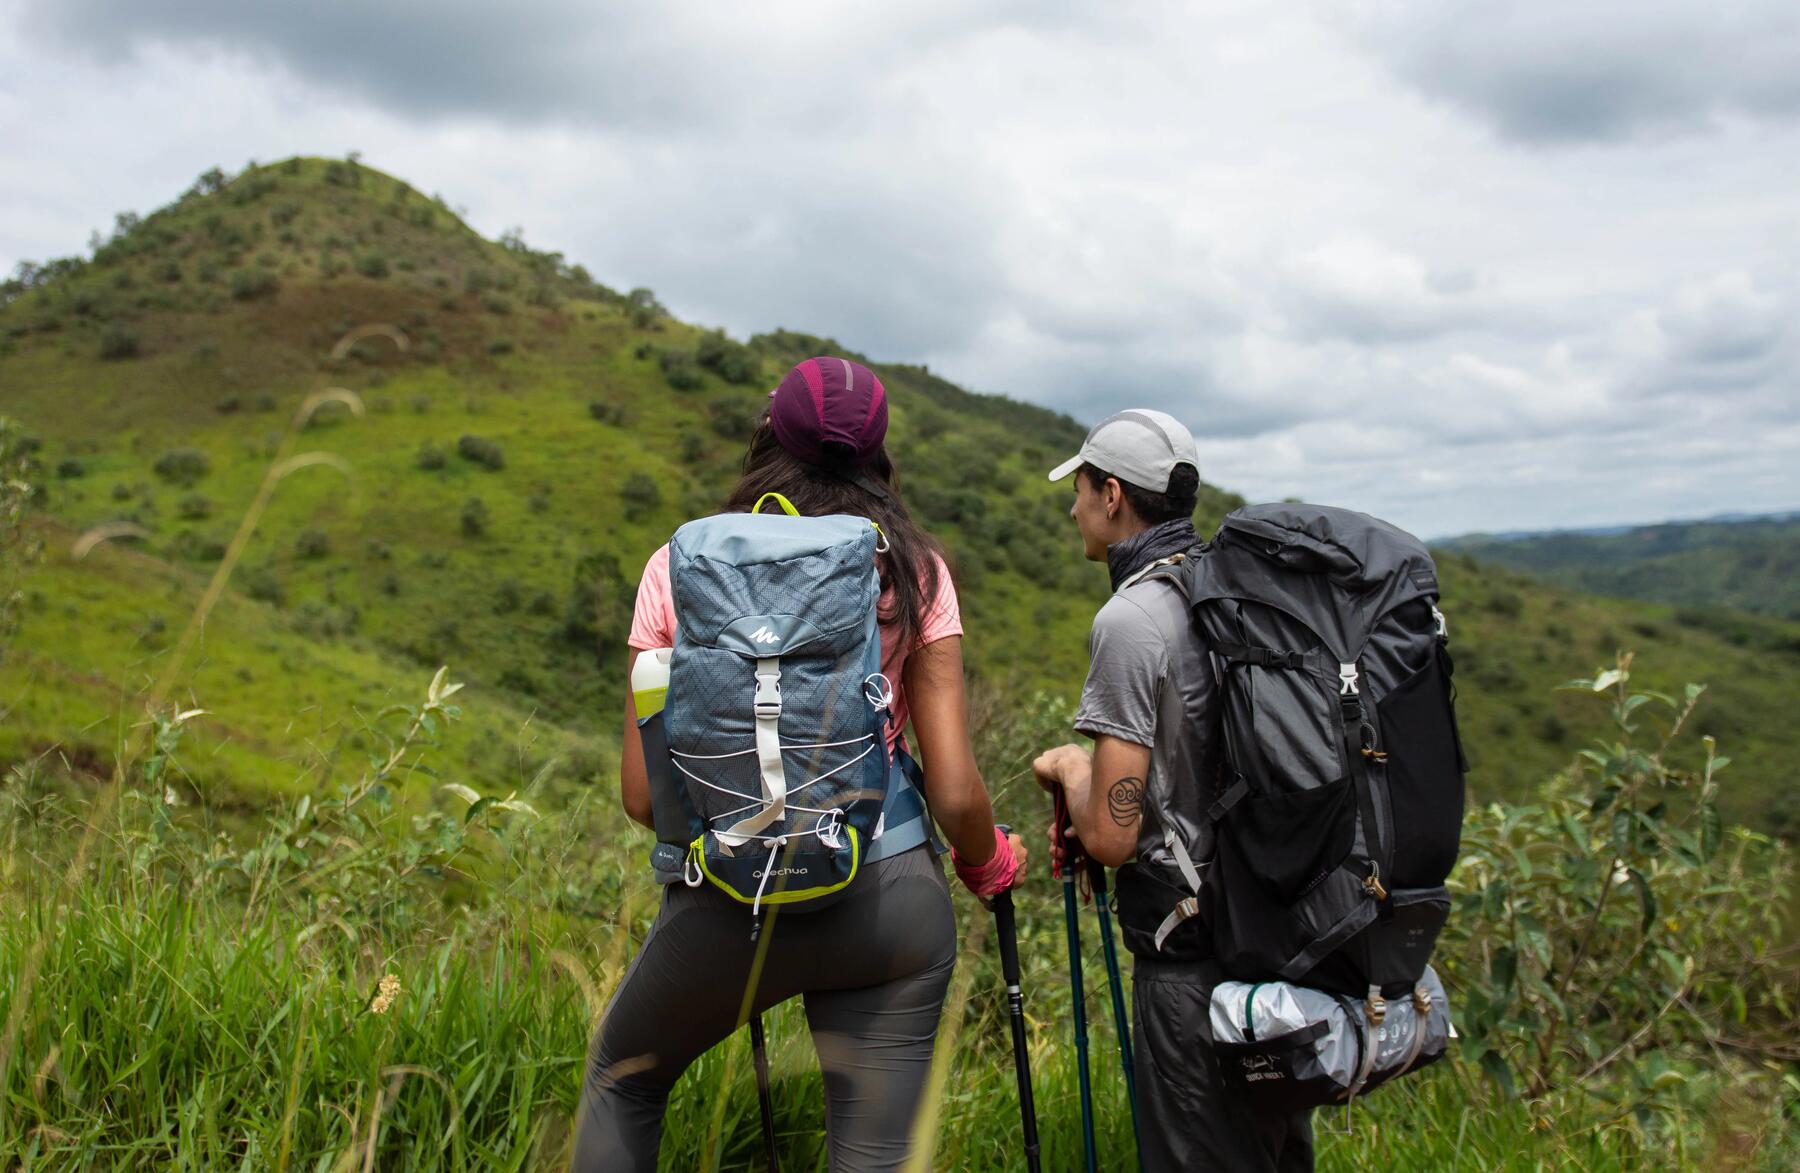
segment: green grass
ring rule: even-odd
[[[595,856],[571,828],[551,829],[516,852],[517,870],[496,881],[489,901],[407,939],[384,935],[370,918],[356,939],[265,915],[248,919],[216,886],[155,867],[140,873],[103,843],[94,873],[53,913],[56,867],[30,868],[15,842],[0,921],[0,989],[15,990],[29,957],[42,961],[11,1069],[0,1073],[0,1161],[23,1168],[359,1169],[372,1144],[378,1169],[549,1169],[565,1165],[585,1049],[598,1015],[649,919],[654,895],[619,843]],[[1509,1099],[1452,1060],[1366,1099],[1352,1112],[1319,1112],[1315,1122],[1320,1168],[1615,1169],[1699,1165],[1716,1144],[1780,1168],[1775,1108],[1749,1103],[1715,1122],[1700,1107],[1668,1141],[1652,1145],[1598,1102],[1535,1104]],[[959,892],[958,915],[964,942],[950,1005],[961,1025],[940,1035],[939,1062],[946,1065],[933,1168],[1021,1168],[1005,1010],[987,916]],[[1077,1097],[1059,911],[1046,881],[1021,893],[1021,921],[1031,1056],[1047,1168],[1071,1168],[1079,1149]],[[762,1147],[747,1043],[743,1032],[700,1060],[679,1085],[666,1124],[663,1168],[757,1168]],[[769,1015],[775,1098],[784,1169],[823,1169],[822,1091],[799,1007],[792,1002]],[[1091,1050],[1104,1168],[1128,1169],[1132,1148],[1094,934],[1088,932]],[[598,916],[569,915],[542,894],[607,888],[618,895]],[[401,989],[384,1014],[369,1010],[381,978],[393,974]]]

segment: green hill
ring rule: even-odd
[[[477,236],[440,202],[355,163],[302,159],[203,180],[173,205],[122,227],[92,258],[28,270],[0,295],[0,403],[34,438],[45,485],[40,522],[51,552],[29,580],[20,634],[0,667],[0,764],[57,746],[70,761],[107,759],[120,721],[141,720],[140,694],[233,534],[299,404],[324,387],[350,390],[366,414],[331,404],[312,417],[296,451],[328,452],[340,466],[305,467],[282,480],[207,631],[203,660],[177,684],[210,712],[188,765],[198,788],[240,800],[307,784],[344,731],[329,727],[353,706],[414,695],[439,664],[450,663],[490,723],[464,732],[463,764],[492,790],[550,760],[572,782],[609,773],[634,583],[643,561],[683,520],[719,506],[769,385],[791,361],[839,344],[782,330],[743,342],[670,319],[647,290],[611,291],[559,256]],[[1781,829],[1798,821],[1781,766],[1800,746],[1781,698],[1800,695],[1800,657],[1741,645],[1662,606],[1594,599],[1453,555],[1443,567],[1477,792],[1516,795],[1567,761],[1579,741],[1545,690],[1633,647],[1648,685],[1709,680],[1718,696],[1702,713],[1738,761],[1725,797],[1730,815]],[[971,672],[989,705],[1041,691],[1070,700],[1085,670],[1087,622],[1107,589],[1103,570],[1080,561],[1063,487],[1046,483],[1042,472],[1080,443],[1082,424],[1024,403],[967,392],[917,366],[875,363],[893,393],[892,445],[909,500],[949,548],[963,597]],[[75,562],[67,552],[74,534],[116,520],[142,528],[143,539]],[[1208,486],[1198,520],[1208,526],[1239,499]],[[349,331],[374,322],[395,327],[406,346],[378,333],[332,352]]]
[[[1730,521],[1673,522],[1602,534],[1552,532],[1504,539],[1473,535],[1446,543],[1482,561],[1501,564],[1590,593],[1639,599],[1697,609],[1720,608],[1800,622],[1800,517],[1769,517]]]

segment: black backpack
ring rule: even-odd
[[[1416,988],[1450,908],[1445,881],[1458,856],[1466,767],[1454,716],[1450,661],[1434,563],[1422,542],[1388,523],[1345,509],[1296,504],[1243,507],[1225,517],[1208,549],[1178,566],[1195,622],[1214,655],[1221,681],[1225,766],[1209,816],[1216,825],[1216,848],[1203,895],[1216,959],[1229,978],[1291,982],[1378,1001]]]

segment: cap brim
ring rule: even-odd
[[[1059,465],[1048,474],[1048,481],[1059,481],[1075,472],[1085,460],[1082,455],[1078,454]]]

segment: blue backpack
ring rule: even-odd
[[[641,718],[658,840],[651,860],[661,882],[712,883],[759,915],[763,906],[814,903],[847,889],[864,864],[926,842],[929,826],[916,767],[903,751],[889,755],[887,736],[894,687],[881,672],[876,556],[887,547],[869,519],[844,515],[802,518],[784,498],[770,493],[784,514],[723,514],[690,522],[677,529],[669,550],[677,629],[662,711]]]

